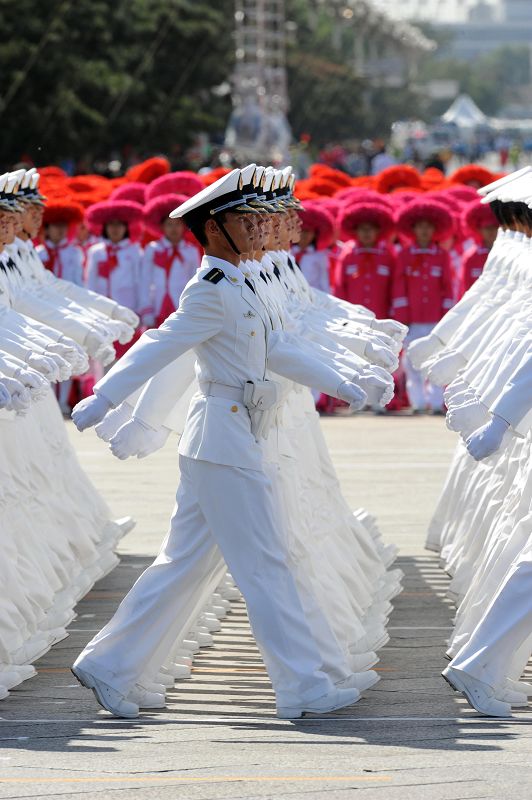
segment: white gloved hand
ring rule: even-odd
[[[129,325],[134,328],[138,327],[140,320],[138,316],[133,311],[126,307],[119,305],[118,304],[113,313],[113,319],[116,319]]]
[[[369,324],[372,329],[385,333],[396,341],[402,343],[408,331],[408,326],[405,325],[395,320],[389,319],[375,319]]]
[[[73,410],[71,416],[74,423],[80,432],[99,423],[105,416],[111,408],[111,403],[102,394],[97,394],[84,399],[77,404]]]
[[[105,417],[95,428],[96,435],[104,441],[109,442],[114,437],[118,430],[130,420],[133,412],[133,406],[126,401],[108,412]]]
[[[25,413],[31,404],[31,398],[30,391],[21,382],[14,378],[2,377],[2,383],[10,396],[10,401],[6,406],[9,410],[13,410],[20,414]]]
[[[408,345],[407,352],[412,366],[416,369],[421,369],[422,364],[443,348],[444,344],[435,334],[432,333],[427,336],[416,339]]]
[[[505,434],[510,426],[508,422],[497,415],[493,415],[489,422],[477,430],[467,439],[466,444],[467,449],[471,456],[477,461],[483,460],[497,451],[501,446]]]
[[[40,373],[50,382],[57,382],[60,378],[60,370],[51,357],[40,355],[32,352],[27,359],[28,366]]]
[[[368,399],[365,391],[353,383],[348,381],[344,381],[337,390],[337,397],[343,401],[348,403],[352,411],[360,411],[367,403]]]
[[[14,377],[30,390],[33,399],[43,396],[48,390],[49,384],[45,377],[34,370],[19,368],[14,372]]]
[[[365,347],[364,352],[365,357],[372,363],[387,369],[390,373],[394,371],[398,368],[399,364],[397,356],[387,348],[381,345],[375,344],[372,342],[368,342]]]
[[[2,378],[0,375],[0,409],[5,408],[10,405],[11,401],[11,396],[9,391],[7,387],[4,383]]]
[[[122,322],[122,329],[118,338],[119,344],[125,344],[131,341],[135,333],[135,329],[132,327]]]
[[[162,448],[165,444],[168,438],[171,433],[171,429],[164,426],[162,426],[159,430],[155,431],[149,438],[144,448],[138,453],[137,458],[141,459]]]
[[[367,394],[368,402],[372,407],[378,405],[382,407],[386,406],[392,399],[394,395],[394,382],[392,377],[386,372],[386,378],[373,373],[369,371],[362,374],[357,377],[357,385]]]
[[[67,360],[71,365],[73,375],[80,375],[86,372],[89,368],[89,362],[86,354],[82,347],[69,337],[63,336],[56,343],[47,347],[47,351],[59,354]]]
[[[56,366],[59,372],[59,381],[63,381],[67,380],[71,377],[73,373],[71,364],[65,359],[63,357],[56,354],[50,353],[46,357],[51,359]]]
[[[102,348],[108,345],[108,339],[103,335],[94,329],[92,329],[85,338],[84,345],[89,355],[95,358],[98,351]]]
[[[107,366],[115,361],[116,357],[116,353],[113,346],[109,344],[105,344],[95,352],[94,358],[99,361],[104,365],[102,366]]]
[[[428,380],[435,385],[439,386],[443,386],[447,385],[453,381],[458,373],[467,363],[465,358],[459,353],[453,350],[448,350],[439,359],[438,357],[426,372]]]
[[[122,460],[137,455],[149,446],[149,438],[157,431],[139,420],[133,418],[119,428],[117,432],[110,440],[110,449],[114,456]]]

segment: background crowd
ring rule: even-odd
[[[465,164],[447,177],[434,166],[421,171],[409,165],[389,165],[374,175],[355,177],[321,162],[310,165],[308,177],[297,182],[295,191],[305,206],[300,213],[303,229],[301,240],[293,249],[294,258],[311,284],[352,303],[365,305],[380,318],[392,317],[410,326],[409,341],[427,334],[479,276],[497,232],[497,222],[489,207],[480,204],[475,190],[497,177],[483,166]],[[189,170],[172,171],[168,159],[156,156],[132,166],[122,177],[108,178],[95,174],[69,176],[59,167],[41,167],[41,188],[47,197],[38,249],[44,266],[58,276],[103,294],[136,312],[142,321],[135,338],[145,329],[161,323],[178,305],[181,292],[200,264],[201,247],[180,220],[170,220],[167,215],[175,207],[228,170],[221,167],[196,173]],[[387,410],[411,408],[413,413],[442,413],[444,408],[442,391],[425,380],[404,355],[395,377],[397,394]],[[95,362],[90,373],[81,379],[62,383],[58,398],[65,414],[80,397],[89,394],[103,367]],[[331,413],[342,403],[323,396],[318,399],[319,411]],[[118,356],[130,345],[116,345]]]

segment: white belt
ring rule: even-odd
[[[235,387],[224,384],[213,382],[207,382],[201,383],[199,384],[202,395],[219,397],[240,402],[243,402],[243,394],[244,396],[243,388]]]

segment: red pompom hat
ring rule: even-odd
[[[392,231],[394,226],[394,221],[393,214],[382,205],[374,204],[369,204],[365,202],[363,203],[350,205],[344,208],[343,212],[340,217],[339,223],[341,235],[343,240],[347,240],[353,238],[357,227],[362,224],[367,223],[374,225],[379,228],[379,239],[388,237]]]
[[[223,167],[216,167],[209,172],[198,175],[204,187],[209,186],[225,175],[229,174],[231,170],[227,168]]]
[[[426,220],[430,222],[435,226],[434,239],[440,241],[447,239],[453,234],[454,227],[452,214],[440,203],[432,200],[416,199],[400,209],[397,215],[396,222],[398,230],[402,235],[411,240],[415,238],[414,236],[413,227],[416,223],[422,220]]]
[[[315,232],[315,246],[317,250],[322,250],[328,248],[334,242],[335,226],[334,219],[331,214],[317,203],[308,202],[302,210],[298,211],[302,224],[303,230],[311,230]]]
[[[127,170],[126,175],[127,179],[133,182],[150,183],[158,177],[162,175],[167,174],[170,170],[170,163],[166,157],[153,157],[131,167]]]
[[[403,188],[407,188],[421,189],[421,178],[419,172],[413,167],[409,165],[393,165],[381,171],[376,177],[376,190],[382,193],[390,193],[396,189]]]
[[[117,186],[112,192],[110,196],[110,200],[129,200],[143,205],[146,201],[146,195],[147,185],[144,183],[131,181]]]
[[[188,198],[193,196],[204,189],[204,185],[195,173],[188,171],[180,171],[164,175],[154,180],[146,189],[146,202],[150,201],[154,198],[161,195],[176,194],[184,195]]]
[[[463,203],[469,203],[479,199],[478,193],[473,187],[459,184],[460,185],[453,185],[445,190],[445,194],[449,195],[457,199]]]
[[[82,222],[84,217],[84,210],[82,206],[76,202],[64,200],[52,200],[47,203],[44,209],[43,222],[43,226],[50,224],[62,224],[73,225]]]
[[[465,229],[471,232],[476,239],[480,239],[479,229],[483,227],[494,226],[498,227],[499,223],[492,210],[488,204],[482,204],[478,199],[464,208],[462,219],[462,223]]]
[[[473,164],[468,164],[457,169],[450,177],[450,183],[455,184],[461,184],[477,186],[479,188],[488,184],[494,180],[494,174],[489,170],[481,165]]]
[[[161,223],[171,212],[188,199],[186,195],[172,194],[157,195],[144,206],[144,222],[150,233],[157,237],[161,236],[163,232]]]
[[[140,235],[143,212],[143,207],[139,204],[129,200],[110,200],[97,203],[89,208],[86,215],[87,223],[93,233],[97,235],[101,235],[104,227],[108,222],[118,220],[128,225],[130,239],[136,238]]]
[[[314,163],[309,170],[309,176],[311,179],[315,178],[319,180],[325,180],[336,184],[338,188],[345,187],[349,187],[351,184],[351,179],[349,175],[342,171],[320,163]]]
[[[381,206],[390,211],[393,211],[395,204],[391,196],[382,195],[372,190],[357,190],[357,193],[344,198],[344,206],[349,207],[362,203]]]

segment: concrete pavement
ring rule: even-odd
[[[404,593],[394,601],[395,610],[390,623],[391,642],[381,652],[381,682],[353,708],[324,718],[306,718],[297,722],[277,721],[269,683],[249,629],[244,604],[236,603],[212,649],[203,649],[195,662],[193,677],[169,692],[169,709],[130,721],[116,720],[99,711],[91,693],[77,686],[68,668],[93,631],[101,627],[139,573],[151,560],[166,530],[178,478],[175,439],[151,459],[119,463],[91,433],[80,435],[69,425],[72,439],[88,472],[111,504],[115,517],[131,514],[137,518],[137,528],[122,541],[122,564],[81,602],[69,636],[39,662],[37,678],[25,683],[0,704],[0,798],[30,797],[166,799],[262,798],[285,797],[295,800],[351,798],[458,800],[507,797],[528,800],[532,794],[530,757],[531,713],[519,713],[513,721],[483,720],[452,692],[439,676],[453,611],[445,597],[446,580],[434,555],[423,550],[424,533],[446,472],[455,441],[440,418],[358,416],[323,419],[326,436],[346,497],[353,508],[363,506],[376,515],[386,539],[401,545],[399,564],[406,574]]]

